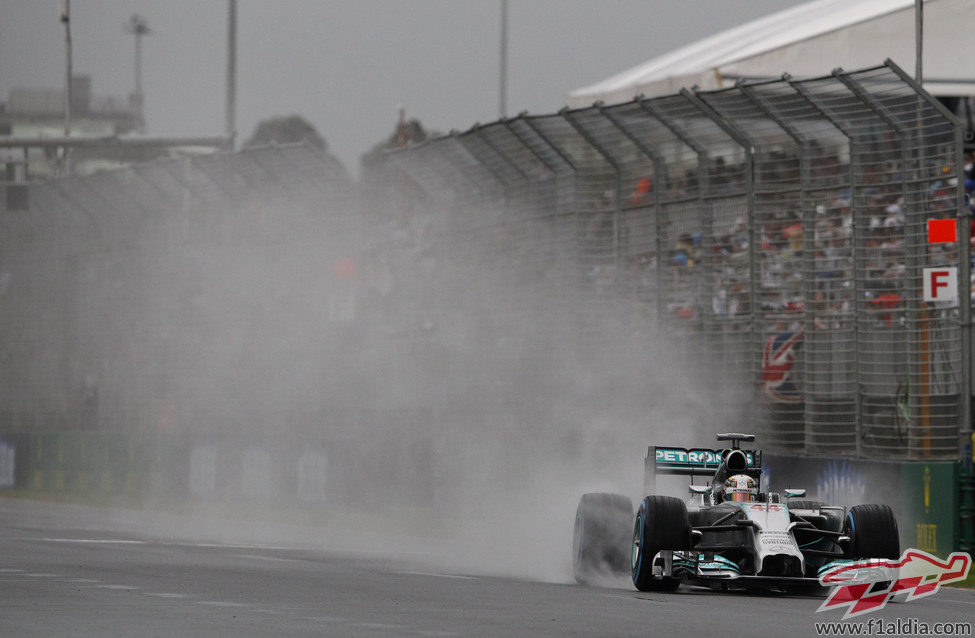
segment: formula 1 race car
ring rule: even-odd
[[[730,441],[731,449],[691,449],[650,446],[645,467],[645,494],[653,491],[657,475],[691,476],[689,500],[650,494],[641,501],[634,517],[630,498],[616,494],[592,493],[583,495],[577,508],[573,542],[573,572],[578,583],[596,583],[602,576],[629,573],[636,588],[642,591],[675,591],[683,582],[718,589],[741,588],[805,591],[819,587],[818,574],[836,565],[856,559],[897,559],[900,554],[897,523],[888,505],[857,505],[849,508],[800,499],[807,495],[805,489],[786,489],[782,495],[762,489],[761,451],[741,449],[740,443],[754,441],[754,435],[731,433],[717,435],[717,441]],[[709,476],[708,484],[694,484],[694,477]]]

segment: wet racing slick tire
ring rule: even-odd
[[[626,574],[629,568],[628,551],[633,514],[633,507],[630,498],[624,495],[605,493],[586,493],[581,498],[576,511],[573,539],[573,576],[579,584],[591,584],[600,577]]]
[[[900,550],[897,524],[891,509],[888,505],[869,504],[852,506],[847,513],[844,523],[844,533],[851,538],[848,558],[884,558],[897,560],[900,556]]]
[[[687,509],[683,500],[673,497],[652,495],[645,498],[639,506],[633,527],[633,535],[631,555],[631,571],[633,584],[639,591],[675,591],[682,581],[678,578],[653,576],[653,568],[656,555],[662,550],[690,550],[690,529]]]

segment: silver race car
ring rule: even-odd
[[[896,520],[888,505],[858,505],[848,508],[803,499],[805,489],[785,489],[781,495],[762,486],[762,452],[740,448],[742,442],[754,442],[754,435],[731,433],[717,435],[717,440],[730,442],[730,449],[691,449],[650,446],[645,466],[645,496],[634,515],[630,498],[618,494],[590,493],[582,496],[577,509],[573,542],[573,570],[578,583],[596,583],[602,575],[629,573],[636,588],[642,591],[674,591],[683,583],[706,586],[716,589],[745,588],[803,591],[819,587],[818,574],[838,564],[864,558],[898,559],[900,552]],[[690,476],[689,500],[653,494],[657,475]]]

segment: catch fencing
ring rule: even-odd
[[[899,459],[956,458],[971,426],[969,243],[961,124],[889,60],[883,66],[811,79],[742,83],[719,91],[682,90],[679,94],[538,116],[523,114],[392,151],[367,165],[366,188],[383,193],[395,216],[421,207],[440,213],[437,241],[459,246],[464,259],[454,259],[454,277],[466,269],[492,269],[502,281],[518,282],[492,296],[483,330],[502,335],[533,316],[535,332],[583,340],[608,309],[625,317],[636,350],[651,329],[713,367],[746,378],[762,404],[769,447],[800,452]],[[957,268],[958,286],[946,301],[924,301],[922,273],[929,267]],[[958,219],[955,241],[928,243],[928,219]]]

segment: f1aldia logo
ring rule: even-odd
[[[954,551],[946,560],[914,548],[905,551],[899,560],[875,559],[866,559],[840,564],[830,568],[819,576],[820,584],[832,590],[816,612],[845,609],[843,620],[882,609],[890,599],[899,594],[906,594],[905,602],[932,595],[943,585],[966,579],[971,565],[971,555]]]

